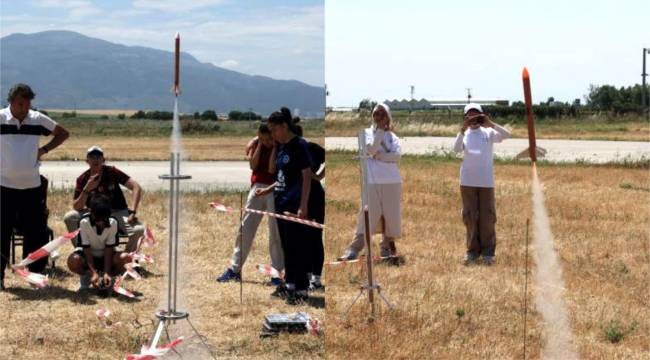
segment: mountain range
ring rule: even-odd
[[[29,84],[37,94],[34,104],[39,108],[96,109],[170,110],[173,106],[173,96],[171,90],[173,79],[173,52],[138,46],[126,46],[68,31],[46,31],[32,34],[15,33],[0,38],[0,92],[4,100],[11,85],[20,82]],[[218,67],[209,63],[202,63],[188,53],[181,52],[180,60],[181,92],[179,99],[180,112],[215,110],[219,113],[226,113],[232,110],[252,111],[265,115],[284,106],[293,109],[299,109],[302,116],[322,117],[325,107],[325,87],[317,87],[293,80],[278,80],[263,76],[250,75]]]

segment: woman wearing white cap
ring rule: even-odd
[[[401,151],[399,139],[392,130],[390,108],[383,103],[375,106],[372,113],[373,125],[364,131],[367,147],[367,152],[370,157],[367,162],[367,187],[370,234],[382,233],[382,240],[380,246],[382,257],[397,255],[394,243],[395,239],[401,236],[401,178],[398,163],[401,157]],[[355,260],[365,244],[363,211],[360,211],[354,238],[339,260]]]
[[[493,168],[493,144],[498,143],[512,135],[508,130],[493,122],[478,104],[470,103],[465,106],[463,124],[456,138],[454,148],[455,152],[463,152],[464,156],[460,171],[460,187],[463,207],[461,212],[466,229],[466,243],[467,249],[464,262],[468,265],[474,262],[482,255],[485,265],[491,265],[494,261],[496,242],[496,234],[495,230],[496,214]]]

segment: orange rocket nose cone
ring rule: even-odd
[[[524,79],[529,79],[529,75],[528,71],[526,67],[525,68],[524,66],[522,75]]]

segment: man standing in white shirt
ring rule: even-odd
[[[494,261],[496,244],[496,233],[495,229],[496,217],[496,209],[494,187],[493,162],[493,144],[498,143],[507,138],[511,137],[511,133],[506,129],[495,123],[483,111],[479,104],[470,103],[465,106],[463,124],[456,138],[454,148],[456,152],[463,152],[464,156],[460,171],[460,187],[463,206],[462,215],[467,232],[466,239],[467,250],[464,262],[468,265],[478,260],[479,256],[483,257],[484,264],[492,265]]]
[[[10,240],[17,216],[30,226],[25,226],[23,252],[24,256],[38,249],[47,242],[47,221],[42,204],[41,183],[39,171],[39,162],[42,156],[56,148],[68,138],[69,132],[45,115],[30,109],[31,101],[36,96],[27,84],[17,84],[10,89],[8,96],[9,107],[0,110],[0,201],[1,205],[0,242],[0,291],[4,289],[4,274],[9,254]],[[42,272],[47,262],[46,258],[30,264],[29,270],[33,272]],[[39,148],[39,137],[53,135],[53,140]]]

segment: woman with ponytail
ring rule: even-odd
[[[267,188],[257,190],[255,195],[260,196],[274,191],[275,211],[279,214],[291,213],[300,218],[311,219],[308,208],[312,182],[312,170],[313,162],[309,152],[307,142],[298,135],[303,133],[301,128],[296,125],[289,109],[284,108],[271,114],[268,120],[268,126],[277,145],[272,156],[269,171],[275,175],[276,182]],[[278,224],[285,263],[285,284],[278,286],[272,295],[286,299],[287,304],[296,305],[302,303],[308,299],[309,280],[307,275],[310,270],[309,242],[305,240],[309,236],[308,226],[294,222],[278,219]]]

